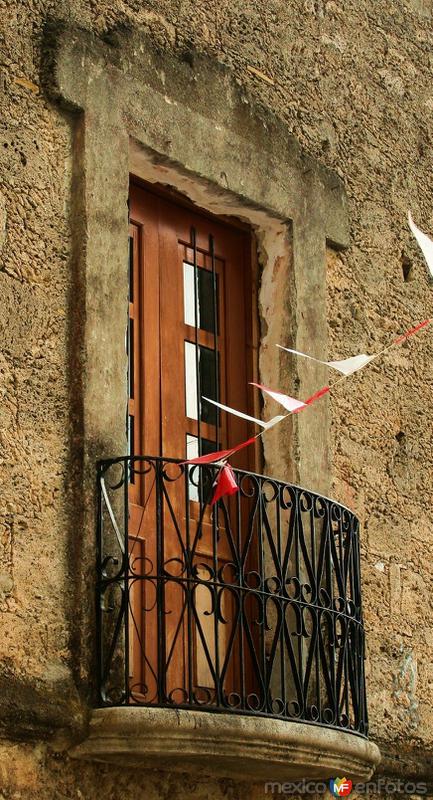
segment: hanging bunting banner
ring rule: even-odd
[[[232,495],[239,491],[239,488],[236,482],[235,475],[231,465],[227,464],[220,469],[215,484],[215,490],[211,502],[211,506],[212,506],[223,497]]]
[[[415,225],[410,211],[409,210],[408,215],[409,226],[423,254],[429,271],[432,278],[433,278],[433,241]]]
[[[348,376],[361,369],[388,350],[390,346],[399,344],[429,324],[432,320],[428,319],[420,323],[397,338],[387,347],[378,353],[371,355],[362,354],[338,361],[323,361],[314,357],[296,350],[277,345],[281,349],[293,354],[300,356],[332,368],[338,371],[344,376]],[[312,401],[310,400],[305,401],[307,404]]]
[[[238,451],[255,442],[256,437],[251,437],[251,438],[230,449],[218,451],[181,462],[183,464],[189,464],[193,465],[200,464],[208,464],[224,460]]]
[[[262,428],[262,432],[230,449],[218,451],[186,460],[181,463],[191,465],[208,464],[226,461],[233,454],[255,442],[257,437],[280,422],[289,415],[278,415],[266,422],[219,403],[207,397],[202,398],[224,411],[256,424]],[[282,349],[296,355],[315,361],[338,371],[346,377],[361,369],[373,360],[383,354],[392,347],[401,343],[431,323],[432,319],[426,319],[397,338],[393,342],[378,353],[371,355],[362,354],[339,361],[323,361],[314,357],[296,350],[276,345]],[[251,384],[271,397],[291,414],[297,413],[310,405],[318,399],[326,394],[332,389],[334,385],[322,387],[304,402],[291,397],[279,391],[273,390],[263,385],[252,382]],[[224,488],[229,487],[229,475],[225,472],[221,479]],[[433,242],[426,237],[432,249],[432,265],[433,263]],[[224,494],[232,493],[224,490]]]
[[[377,355],[372,355],[360,354],[343,360],[327,361],[323,361],[314,357],[299,351],[279,345],[276,346],[281,349],[293,354],[300,356],[329,367],[333,368],[345,376],[347,376],[361,369],[373,360]]]
[[[268,430],[285,418],[285,415],[279,415],[274,417],[270,420],[266,422],[262,420],[258,419],[230,407],[224,405],[209,398],[203,396],[203,399],[224,411],[256,424],[261,427],[265,430]]]
[[[296,413],[305,408],[307,404],[278,391],[273,390],[260,384],[252,382],[251,384],[270,396],[287,410],[291,413]]]

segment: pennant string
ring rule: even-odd
[[[305,403],[306,405],[310,405],[316,400],[328,393],[332,387],[330,386],[326,386],[319,390],[306,400]],[[344,375],[333,384],[334,385],[339,382],[342,378],[348,377],[348,376]]]
[[[431,320],[427,319],[413,328],[408,331],[404,334],[396,339],[396,340],[392,343],[396,345],[401,343],[408,338],[423,328],[430,324]]]

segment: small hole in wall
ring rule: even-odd
[[[405,433],[403,431],[399,431],[395,436],[395,438],[399,444],[403,441],[405,437]]]
[[[182,52],[181,57],[182,61],[186,62],[192,69],[194,66],[194,54],[193,50],[191,46],[189,46]]]
[[[417,148],[419,156],[424,156],[425,154],[426,147],[425,142],[421,141],[419,141],[417,145]]]
[[[411,279],[412,267],[412,260],[403,254],[401,256],[401,260],[403,276],[404,281],[407,282]]]

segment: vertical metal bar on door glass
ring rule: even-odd
[[[196,230],[193,226],[191,229],[191,241],[193,253],[194,283],[194,313],[195,335],[195,355],[196,377],[196,392],[197,414],[198,453],[201,454],[201,397],[200,385],[201,387],[200,372],[199,341],[199,308],[198,285],[197,243],[196,245],[197,236]]]
[[[215,259],[215,249],[214,238],[211,234],[209,237],[209,250],[211,258],[212,278],[213,304],[213,321],[214,343],[214,358],[215,380],[215,400],[219,403],[219,361],[218,338],[218,290]],[[220,421],[220,413],[217,407],[215,420],[216,428],[216,450],[220,450],[220,435],[219,431]]]

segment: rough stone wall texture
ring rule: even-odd
[[[192,47],[226,64],[257,99],[280,115],[303,147],[341,176],[348,192],[352,245],[345,253],[328,252],[330,356],[337,357],[382,347],[399,332],[431,313],[433,291],[405,224],[406,209],[411,205],[416,221],[431,230],[433,185],[432,4],[427,0],[274,0],[256,3],[246,0],[158,0],[66,1],[62,3],[0,0],[1,122],[0,268],[1,328],[0,480],[1,484],[0,553],[0,735],[34,738],[36,744],[4,744],[1,751],[0,798],[134,797],[146,787],[146,796],[242,797],[242,791],[224,783],[212,784],[141,776],[130,780],[116,769],[84,766],[47,751],[46,733],[78,724],[81,712],[74,681],[73,592],[69,583],[79,529],[70,491],[71,422],[68,302],[72,288],[70,238],[71,119],[46,99],[41,82],[42,41],[47,20],[60,17],[112,40],[117,28],[132,26],[148,31],[158,45],[185,56]],[[368,637],[368,691],[372,737],[383,746],[390,772],[426,779],[433,773],[432,672],[429,655],[433,642],[431,367],[431,333],[424,332],[348,383],[351,391],[336,391],[332,399],[333,494],[360,514],[364,526],[362,539],[364,606]],[[402,264],[412,266],[408,281],[403,280]]]

